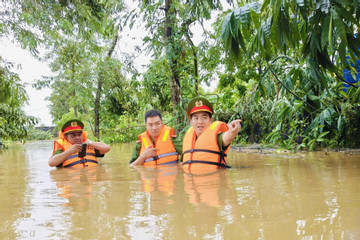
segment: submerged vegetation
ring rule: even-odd
[[[313,150],[322,147],[339,147],[360,148],[360,89],[357,81],[360,75],[360,33],[360,3],[356,1],[238,1],[188,1],[176,0],[154,1],[138,1],[140,7],[133,10],[127,9],[122,1],[63,1],[24,0],[1,3],[0,32],[2,37],[12,37],[35,56],[48,63],[54,75],[40,79],[33,87],[53,89],[49,99],[51,116],[58,125],[71,117],[81,118],[85,123],[90,134],[107,142],[124,142],[136,140],[138,134],[144,130],[144,113],[151,108],[162,110],[166,123],[174,127],[179,132],[188,124],[184,109],[191,98],[197,95],[207,96],[214,104],[214,119],[228,122],[236,118],[243,119],[243,130],[236,139],[238,143],[259,143],[276,145],[283,148],[296,150],[305,149]],[[25,115],[21,109],[28,99],[18,76],[12,72],[11,65],[1,58],[0,119],[0,139],[22,139],[27,135],[25,127],[36,123],[36,118]],[[132,54],[125,54],[119,46],[122,36],[138,30],[139,25],[143,32],[143,46],[137,46]],[[134,64],[136,57],[146,51],[151,58],[143,73]],[[195,26],[202,28],[202,39],[195,38]],[[212,21],[212,28],[205,28],[205,21]],[[44,57],[38,51],[40,47],[47,49]],[[218,83],[209,91],[203,86]]]

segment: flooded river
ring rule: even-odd
[[[0,150],[0,239],[182,239],[354,239],[360,239],[360,153],[355,152],[351,153],[323,152],[291,154],[229,153],[229,163],[233,168],[202,176],[188,175],[176,167],[155,168],[130,168],[128,162],[134,144],[112,144],[110,152],[100,160],[101,164],[97,167],[86,169],[56,169],[48,166],[47,161],[52,152],[53,141],[41,141],[24,144],[13,144],[6,150]]]

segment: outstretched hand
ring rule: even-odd
[[[228,124],[229,130],[230,132],[235,133],[236,133],[236,134],[242,130],[241,123],[242,120],[241,119],[238,119],[234,120]]]
[[[235,120],[234,120],[228,124],[228,131],[226,131],[223,135],[223,146],[229,146],[242,128],[240,123],[241,123],[242,120],[238,119]]]

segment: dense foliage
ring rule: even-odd
[[[27,103],[27,95],[18,75],[12,71],[14,64],[10,62],[7,62],[0,57],[0,139],[23,139],[27,134],[25,127],[27,125],[34,124],[38,121],[33,117],[27,116],[21,108]]]
[[[54,133],[50,130],[42,130],[38,128],[37,128],[33,125],[31,125],[27,127],[27,133],[26,140],[30,141],[35,140],[49,140],[54,138]]]
[[[358,126],[359,119],[359,91],[358,84],[352,84],[348,92],[344,91],[343,82],[347,83],[343,76],[344,67],[356,75],[356,69],[348,62],[356,63],[356,56],[360,56],[359,48],[360,44],[359,34],[356,35],[360,20],[360,4],[355,1],[265,1],[262,5],[256,2],[247,4],[230,12],[224,17],[221,33],[225,48],[232,62],[228,66],[237,71],[242,71],[244,60],[253,62],[261,75],[256,79],[257,87],[254,104],[259,104],[259,101],[273,100],[278,108],[277,120],[278,124],[267,138],[270,143],[278,143],[287,148],[306,148],[313,149],[317,146],[341,146],[359,147],[360,141],[354,137],[360,133]],[[345,133],[346,129],[352,129],[353,137]],[[346,59],[347,50],[349,58]]]
[[[236,140],[241,143],[268,143],[291,149],[314,149],[319,146],[342,147],[359,147],[360,143],[360,91],[357,83],[349,83],[342,72],[345,68],[355,78],[360,42],[360,34],[355,35],[360,27],[360,3],[356,1],[321,0],[317,1],[286,0],[282,1],[227,1],[237,7],[218,1],[186,1],[182,0],[138,1],[138,7],[132,10],[126,9],[122,1],[111,0],[67,1],[26,0],[3,3],[0,30],[1,36],[12,36],[24,47],[40,58],[38,46],[46,47],[46,56],[40,59],[48,62],[54,74],[43,78],[35,86],[39,88],[49,87],[53,91],[49,98],[51,114],[58,127],[68,118],[77,117],[82,119],[93,136],[108,142],[118,142],[133,141],[144,128],[144,113],[153,107],[163,112],[167,123],[179,132],[189,123],[184,113],[188,100],[197,95],[207,96],[214,104],[215,110],[214,118],[226,122],[236,118],[243,119],[243,130]],[[118,47],[125,30],[138,31],[139,27],[143,32],[143,46],[137,46],[133,55],[146,52],[152,56],[143,74],[131,65],[134,56],[124,55]],[[27,101],[23,91],[16,103],[10,103],[8,98],[0,98],[0,103],[6,102],[22,121],[18,122],[0,117],[0,132],[2,122],[13,123],[17,126],[27,124],[32,119],[25,116],[19,109]],[[16,87],[20,80],[4,66],[6,83],[13,79],[12,87],[5,90],[14,94],[24,89]],[[218,79],[217,87],[208,92],[203,89],[211,84]],[[199,26],[203,33],[200,40],[193,37]],[[211,29],[204,27],[207,20],[213,21]],[[351,86],[344,90],[344,83]],[[223,11],[224,6],[231,8]],[[12,136],[23,136],[19,133]]]

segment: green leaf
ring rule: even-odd
[[[266,96],[266,90],[264,85],[260,82],[259,85],[258,85],[261,96],[264,97]]]
[[[330,15],[328,15],[323,19],[322,24],[321,41],[321,48],[323,51],[325,47],[328,40],[329,32],[330,31],[332,30],[330,28],[329,30],[330,20]]]
[[[342,40],[339,45],[339,49],[338,50],[341,61],[343,65],[346,65],[346,40]]]
[[[332,36],[332,26],[333,22],[332,13],[330,13],[329,25],[328,38],[328,43],[329,41],[331,51],[333,51],[333,47]]]
[[[256,93],[254,97],[254,102],[257,103],[259,102],[260,98],[260,91],[256,91]]]
[[[261,25],[260,22],[260,14],[256,12],[252,9],[250,9],[250,14],[256,29],[259,29]]]
[[[282,109],[280,111],[279,115],[279,119],[285,119],[289,117],[289,114],[291,110],[290,109],[288,106],[284,105]]]
[[[237,38],[239,30],[239,22],[237,18],[236,19],[234,14],[232,14],[230,18],[230,22],[229,20],[230,26],[230,31],[233,37]]]
[[[344,117],[340,115],[338,119],[337,126],[337,130],[339,131],[340,135],[343,131],[345,123],[345,121]]]
[[[261,6],[261,10],[259,11],[264,12],[265,10],[265,9],[269,7],[270,0],[265,0]]]
[[[318,138],[322,138],[330,132],[328,131],[324,132],[322,132],[319,136]],[[319,139],[318,140],[319,142]]]
[[[331,9],[333,15],[335,27],[336,27],[339,34],[339,37],[342,41],[345,46],[347,45],[346,31],[344,22],[335,10]]]
[[[343,22],[350,22],[356,25],[359,25],[359,21],[354,18],[353,14],[348,11],[347,10],[347,9],[340,5],[336,4],[336,6],[334,3],[333,7],[334,9],[337,13],[339,17],[340,18],[341,18]],[[359,4],[358,2],[358,6],[359,8]]]
[[[303,101],[295,100],[294,105],[296,109],[297,110],[299,110],[302,106],[303,108],[304,102]]]
[[[330,118],[331,115],[328,109],[325,109],[321,114],[320,120],[323,122],[326,121],[329,125],[329,122],[328,122]]]
[[[230,30],[231,25],[230,22],[231,18],[234,13],[232,12],[229,13],[224,17],[221,30],[221,38],[224,40],[226,40],[229,36],[231,31]]]
[[[309,94],[307,95],[310,100],[314,101],[318,101],[319,99],[319,97],[311,94]]]
[[[344,91],[340,91],[339,94],[346,98],[348,98],[348,96]]]

